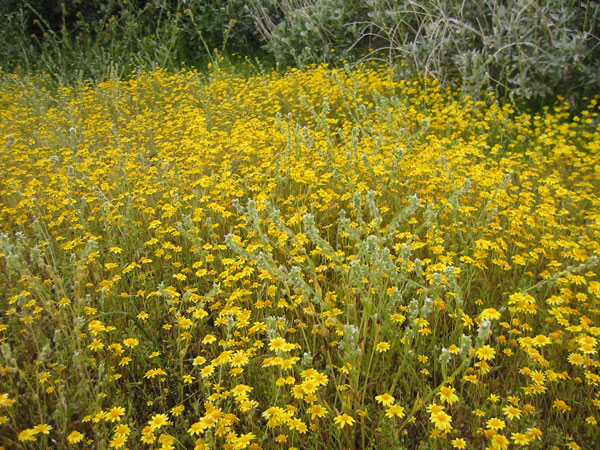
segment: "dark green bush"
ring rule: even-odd
[[[135,70],[159,67],[175,68],[184,62],[189,65],[202,65],[214,50],[234,52],[244,55],[254,55],[261,50],[260,37],[252,19],[244,9],[245,2],[240,0],[220,0],[207,2],[202,0],[104,0],[96,2],[68,0],[62,2],[5,0],[0,5],[0,11],[5,19],[5,26],[0,32],[0,41],[5,50],[0,56],[0,64],[5,70],[30,72],[36,70],[51,74],[61,82],[67,83],[83,79],[103,79],[109,76],[124,76]]]

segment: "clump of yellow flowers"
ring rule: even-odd
[[[458,92],[446,92],[430,80],[403,80],[387,67],[363,65],[350,70],[318,66],[246,77],[215,69],[207,76],[194,71],[142,73],[128,80],[70,87],[0,75],[0,446],[7,448],[252,449],[415,448],[427,440],[431,448],[589,448],[594,445],[600,411],[600,280],[597,259],[600,249],[600,139],[597,98],[587,98],[589,107],[573,115],[563,100],[537,113],[519,112],[491,97],[476,102]]]

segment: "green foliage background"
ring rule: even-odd
[[[597,1],[553,0],[476,1],[432,0],[425,2],[413,0],[212,0],[103,0],[96,2],[65,0],[61,2],[0,0],[4,26],[0,31],[0,43],[4,50],[0,56],[0,65],[7,71],[48,73],[65,84],[85,79],[98,80],[113,76],[124,77],[136,70],[160,67],[174,70],[183,64],[201,67],[214,60],[215,52],[230,56],[234,54],[284,67],[323,62],[355,62],[366,59],[381,59],[396,65],[404,75],[425,74],[436,78],[446,85],[458,84],[469,94],[477,97],[482,90],[492,89],[503,98],[541,99],[558,94],[566,95],[574,106],[581,97],[600,89],[600,6]]]

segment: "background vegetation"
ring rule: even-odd
[[[600,7],[597,1],[559,0],[474,1],[433,0],[426,2],[411,0],[254,0],[250,1],[144,0],[105,0],[97,2],[66,0],[60,2],[3,0],[0,5],[5,25],[0,32],[0,42],[4,48],[0,63],[6,70],[27,72],[41,70],[66,83],[88,78],[100,80],[110,76],[123,76],[144,68],[178,68],[182,64],[204,66],[212,59],[215,49],[250,57],[260,56],[262,61],[272,61],[284,66],[321,62],[358,61],[366,59],[381,59],[392,62],[404,72],[432,75],[445,85],[457,83],[469,94],[478,96],[482,89],[491,89],[505,98],[541,99],[553,94],[563,94],[575,105],[581,95],[600,89]]]

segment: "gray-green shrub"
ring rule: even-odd
[[[253,18],[265,42],[265,47],[279,63],[286,65],[290,64],[303,65],[309,63],[329,61],[340,58],[349,58],[353,53],[353,43],[358,41],[363,27],[358,20],[362,13],[366,12],[363,2],[343,0],[280,0],[275,9],[269,0],[252,0],[249,4],[248,11]],[[271,15],[268,9],[277,11],[278,17]]]
[[[282,62],[292,59],[299,63],[329,60],[329,48],[335,48],[344,56],[353,56],[355,60],[378,58],[400,63],[411,71],[436,77],[442,82],[457,81],[472,95],[490,87],[503,96],[533,98],[556,93],[572,95],[587,87],[600,90],[600,5],[596,1],[554,0],[513,0],[509,1],[487,0],[367,0],[360,2],[345,0],[285,0],[281,2],[281,23],[269,18],[259,0],[253,0],[251,9],[268,48]],[[372,46],[366,54],[365,49]]]

